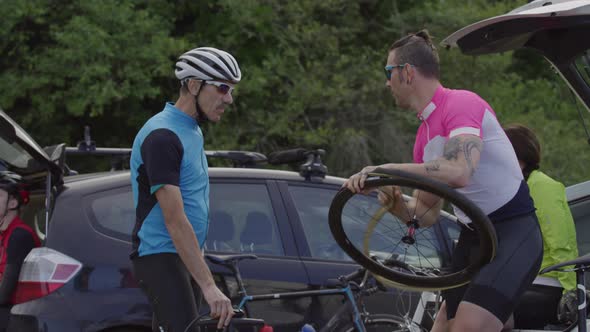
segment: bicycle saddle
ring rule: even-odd
[[[585,255],[569,261],[559,263],[541,270],[540,273],[541,274],[547,273],[561,268],[567,266],[575,265],[575,266],[574,270],[585,269],[589,269],[590,267],[590,253]]]
[[[242,260],[249,259],[255,259],[259,258],[255,255],[253,254],[245,254],[223,255],[218,255],[206,254],[205,257],[210,261],[213,263],[221,265],[233,265],[238,262]]]

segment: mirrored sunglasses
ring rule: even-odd
[[[234,88],[233,86],[227,83],[216,81],[206,81],[206,85],[207,84],[213,85],[217,87],[218,92],[224,95],[229,93],[230,94],[233,92]]]
[[[396,68],[403,68],[408,63],[403,63],[405,64],[395,65],[388,65],[384,67],[385,71],[385,75],[388,81],[389,80],[391,79],[392,71]],[[411,68],[415,66],[410,64]]]

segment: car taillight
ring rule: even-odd
[[[16,290],[13,300],[14,304],[22,303],[45,296],[55,291],[71,280],[82,268],[82,264],[76,260],[50,248],[42,247],[33,249],[24,260]]]
[[[262,328],[260,328],[259,332],[273,332],[273,327],[265,324]]]

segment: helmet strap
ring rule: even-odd
[[[196,110],[195,118],[198,123],[204,123],[208,121],[208,119],[205,114],[202,110],[199,104],[198,98],[200,94],[202,87],[206,84],[206,80],[202,80],[201,85],[200,85],[196,95],[194,96],[195,100],[195,104]]]

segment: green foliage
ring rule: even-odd
[[[419,124],[411,111],[397,109],[385,85],[383,70],[389,45],[402,36],[426,27],[438,42],[457,29],[481,19],[506,12],[526,1],[450,0],[357,0],[292,1],[270,0],[226,0],[202,1],[136,0],[70,1],[7,0],[0,7],[0,46],[3,56],[0,60],[0,105],[44,146],[63,141],[73,145],[82,137],[83,125],[91,124],[93,137],[100,146],[130,146],[135,134],[144,121],[162,108],[165,101],[175,100],[179,87],[173,75],[174,59],[185,50],[200,46],[213,46],[229,51],[236,56],[242,68],[243,80],[234,93],[235,101],[219,124],[204,126],[207,149],[241,149],[268,153],[275,150],[300,146],[326,148],[326,160],[331,174],[346,176],[369,164],[411,161],[414,132]],[[566,87],[538,55],[530,51],[476,57],[466,56],[455,50],[440,50],[442,82],[446,87],[474,90],[492,105],[502,123],[521,122],[533,127],[541,138],[544,148],[543,168],[547,173],[569,184],[586,179],[588,175],[584,168],[589,158],[576,108]]]
[[[587,180],[588,175],[587,166],[590,161],[590,146],[586,143],[587,139],[576,106],[576,102],[572,94],[561,78],[556,75],[550,79],[525,80],[514,74],[510,74],[503,80],[496,81],[490,88],[490,99],[497,112],[498,117],[503,124],[516,123],[524,124],[532,129],[539,137],[542,149],[541,169],[551,176],[568,185]],[[585,120],[588,126],[588,116]]]
[[[116,130],[131,130],[129,127],[117,128],[131,119],[128,114],[141,108],[142,101],[162,96],[162,87],[157,80],[169,76],[171,70],[170,57],[180,52],[174,46],[174,39],[168,35],[173,25],[163,17],[138,6],[130,1],[62,1],[58,2],[38,1],[9,1],[10,6],[0,6],[2,16],[10,18],[2,30],[2,52],[10,57],[5,57],[1,65],[0,100],[7,111],[18,110],[16,118],[23,126],[33,128],[39,141],[46,144],[56,142],[44,139],[70,140],[74,131],[82,132],[82,128],[71,127],[70,121],[100,117],[104,115],[112,121],[117,121]],[[107,125],[94,131],[107,129]],[[107,143],[116,143],[117,139]]]

